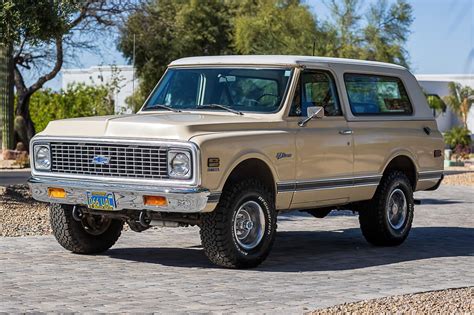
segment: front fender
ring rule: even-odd
[[[248,159],[258,159],[266,163],[271,171],[276,182],[293,180],[295,175],[295,153],[294,136],[291,132],[283,131],[262,130],[264,131],[242,132],[228,132],[224,133],[201,135],[195,137],[191,140],[199,146],[201,154],[201,185],[206,188],[212,191],[222,191],[224,185],[229,176],[236,166]],[[219,158],[219,167],[210,167],[208,164],[208,158]],[[283,159],[281,153],[285,154]],[[276,158],[280,152],[279,158]]]

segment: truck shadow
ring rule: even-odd
[[[460,200],[442,199],[433,199],[426,198],[422,199],[419,199],[421,205],[439,205],[458,204],[469,204],[472,203],[464,200]]]
[[[269,272],[293,272],[349,270],[433,258],[463,256],[474,256],[474,228],[448,227],[414,227],[411,232],[406,242],[398,247],[374,247],[367,243],[358,228],[354,228],[334,231],[288,231],[278,232],[272,252],[265,262],[254,270]],[[206,259],[203,250],[195,246],[188,248],[122,248],[112,249],[104,254],[112,258],[178,267],[217,268]]]

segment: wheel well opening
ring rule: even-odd
[[[398,156],[392,160],[387,166],[384,172],[384,175],[388,173],[389,171],[396,170],[402,171],[408,178],[409,179],[413,189],[415,189],[416,188],[417,176],[416,168],[413,162],[409,157],[405,156]]]
[[[242,162],[236,166],[229,176],[224,186],[224,189],[229,185],[238,181],[250,178],[254,178],[260,181],[269,188],[274,198],[276,194],[275,187],[275,183],[272,172],[267,164],[260,159],[252,158],[253,159],[248,159]]]

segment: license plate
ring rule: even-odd
[[[101,192],[87,192],[87,199],[88,207],[92,209],[103,210],[113,210],[117,207],[116,206],[115,198],[113,193]]]

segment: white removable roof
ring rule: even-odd
[[[283,65],[294,66],[298,65],[322,63],[329,64],[343,64],[350,65],[373,66],[377,66],[386,68],[399,69],[403,70],[405,68],[401,66],[387,63],[371,61],[367,61],[351,59],[322,57],[300,56],[284,55],[229,55],[225,56],[214,56],[194,57],[182,58],[171,62],[170,66],[180,66],[203,65],[224,65],[231,64],[254,65]]]

